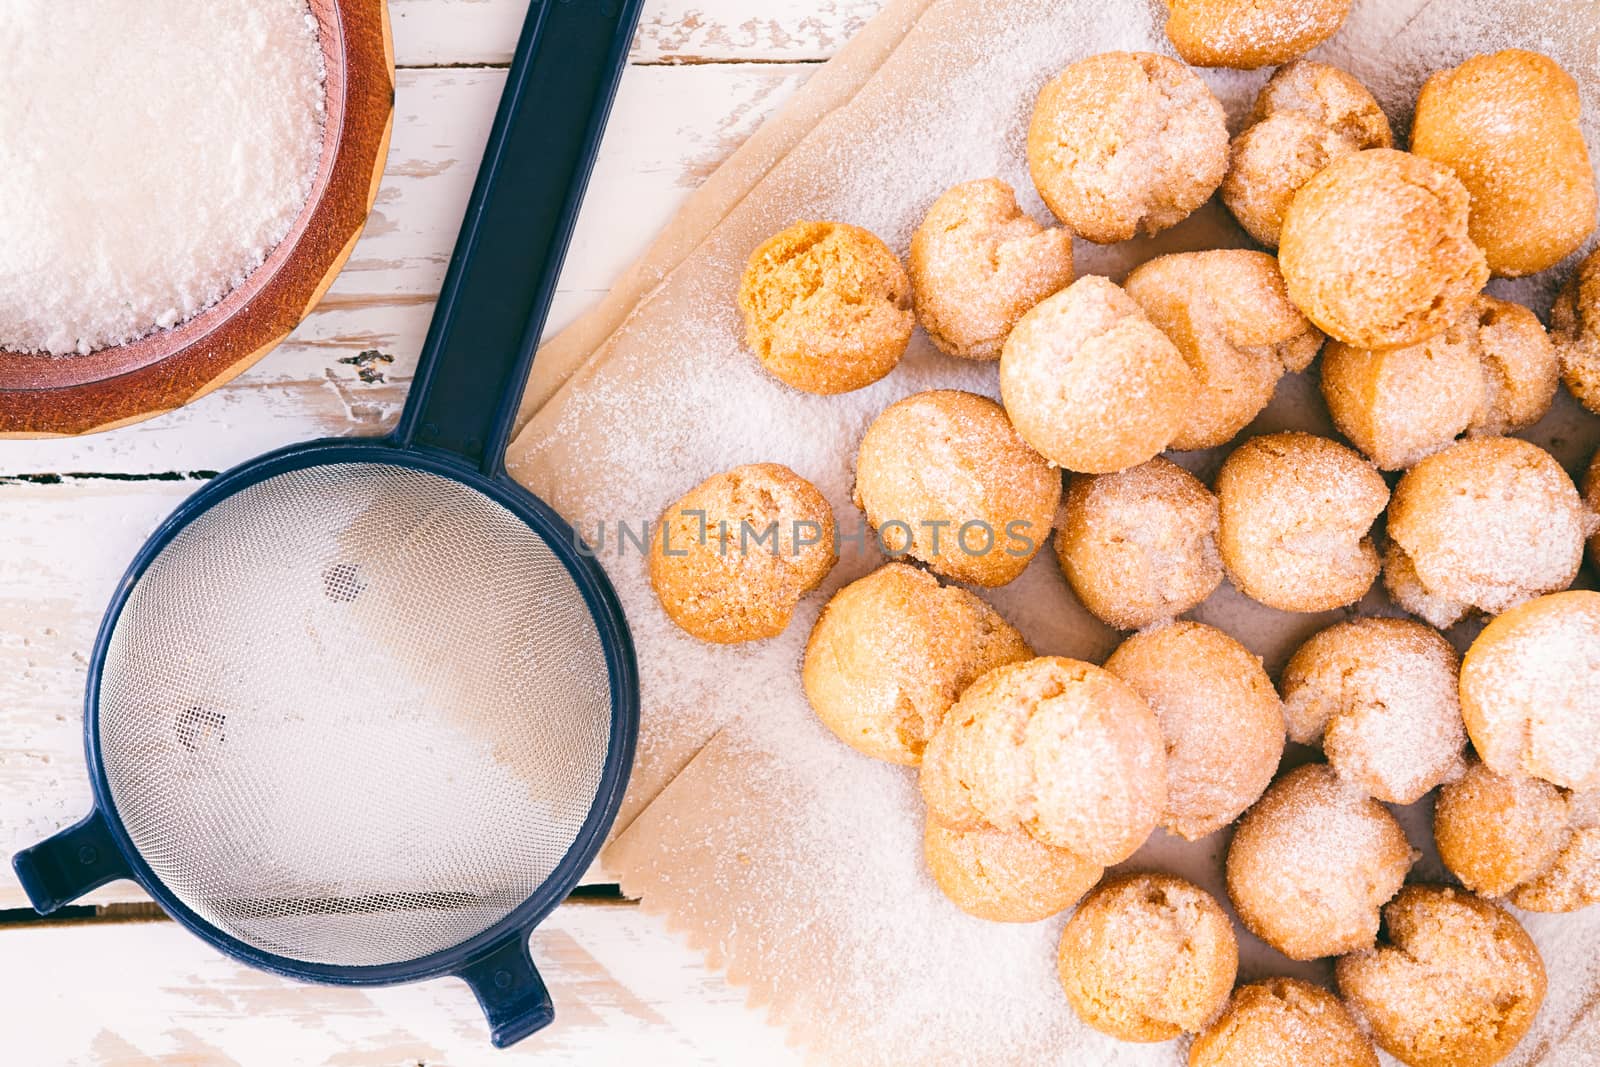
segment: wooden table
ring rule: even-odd
[[[244,376],[180,412],[112,433],[72,440],[0,443],[0,859],[74,821],[89,805],[81,742],[81,701],[92,636],[116,579],[152,527],[209,475],[273,447],[321,436],[381,434],[398,415],[472,181],[527,0],[390,0],[399,77],[394,133],[385,179],[365,235],[329,295],[287,342]],[[779,1035],[656,919],[604,893],[564,904],[534,936],[534,951],[557,1003],[557,1024],[509,1053],[495,1053],[469,991],[453,980],[369,992],[297,985],[236,965],[159,916],[131,882],[105,886],[64,922],[34,918],[6,865],[0,878],[0,1024],[9,1063],[32,1067],[62,1064],[329,1065],[399,1067],[540,1062],[785,1062],[792,1058]],[[879,6],[879,0],[649,0],[562,281],[550,327],[556,330],[601,293],[694,188]]]

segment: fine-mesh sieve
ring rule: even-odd
[[[393,436],[375,442],[323,441],[278,451],[220,476],[184,504],[151,538],[129,568],[103,621],[89,673],[84,727],[96,808],[87,819],[13,858],[33,905],[47,913],[111,879],[134,878],[177,920],[236,958],[293,977],[339,983],[389,983],[452,973],[467,980],[487,1013],[496,1045],[506,1045],[549,1023],[554,1011],[528,953],[528,932],[566,895],[596,853],[622,799],[637,730],[637,679],[626,623],[604,574],[557,515],[504,474],[503,453],[640,6],[640,0],[536,0],[530,9],[406,409]]]

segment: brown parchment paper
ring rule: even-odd
[[[938,192],[960,180],[997,175],[1013,183],[1025,208],[1046,217],[1028,181],[1021,141],[1036,88],[1069,61],[1112,48],[1169,52],[1155,0],[1070,4],[1052,0],[895,0],[698,192],[607,301],[542,349],[508,468],[595,540],[632,623],[641,666],[643,717],[638,761],[606,867],[741,984],[822,1061],[858,1063],[1181,1064],[1183,1044],[1123,1045],[1089,1031],[1070,1015],[1053,977],[1060,919],[1017,927],[973,921],[943,901],[920,866],[921,814],[912,773],[862,758],[825,733],[806,707],[797,671],[805,636],[828,594],[882,561],[864,546],[844,545],[840,564],[779,638],[746,646],[707,647],[673,629],[650,594],[642,554],[622,537],[708,475],[744,462],[786,462],[829,498],[844,534],[861,522],[849,499],[855,444],[869,419],[898,397],[936,386],[996,394],[995,368],[942,358],[918,334],[902,366],[881,383],[845,397],[810,397],[781,387],[742,350],[734,293],[748,252],[771,232],[799,218],[837,218],[869,227],[903,253],[913,227]],[[1430,70],[1515,43],[1555,55],[1583,84],[1588,141],[1600,148],[1600,25],[1591,1],[1359,0],[1343,31],[1315,54],[1366,80],[1403,136],[1416,90]],[[1545,956],[1552,988],[1536,1027],[1510,1063],[1600,1064],[1594,994],[1600,957],[1600,916],[1522,916]],[[1046,551],[1016,583],[983,594],[1042,651],[1101,660],[1118,640],[1077,606]],[[1194,614],[1233,633],[1277,671],[1301,639],[1347,613],[1285,615],[1249,602],[1225,586]],[[1077,242],[1078,271],[1121,277],[1134,263],[1165,252],[1249,243],[1215,202],[1163,235],[1103,248]],[[1158,834],[1130,864],[1175,871],[1222,895],[1226,831],[1191,845]],[[1576,473],[1600,443],[1600,423],[1563,396],[1550,416],[1529,434]],[[1294,427],[1330,434],[1313,373],[1288,378],[1250,433]],[[1327,982],[1327,963],[1292,964],[1241,931],[1241,980],[1284,973]],[[1227,107],[1235,132],[1266,72],[1201,72]],[[1425,803],[1398,812],[1420,854],[1412,879],[1441,879]],[[1545,312],[1569,264],[1492,291]],[[1209,478],[1222,454],[1196,453],[1174,458]],[[1360,609],[1393,611],[1376,591]],[[1449,636],[1463,646],[1474,632],[1466,625]]]

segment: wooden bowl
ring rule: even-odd
[[[43,437],[92,433],[132,423],[178,408],[238,376],[278,344],[316,305],[352,252],[376,196],[386,158],[393,113],[394,67],[386,0],[308,0],[318,27],[325,64],[325,127],[318,172],[309,198],[284,240],[246,280],[216,304],[175,327],[85,355],[60,357],[0,350],[0,437]]]

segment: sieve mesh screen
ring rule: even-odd
[[[156,557],[130,594],[109,638],[98,699],[98,740],[116,813],[156,877],[200,917],[248,945],[297,960],[338,965],[372,965],[413,960],[457,944],[500,921],[537,889],[572,845],[595,800],[606,756],[612,709],[603,643],[576,583],[539,534],[479,491],[439,475],[381,463],[339,463],[278,474],[232,495],[185,527]]]

